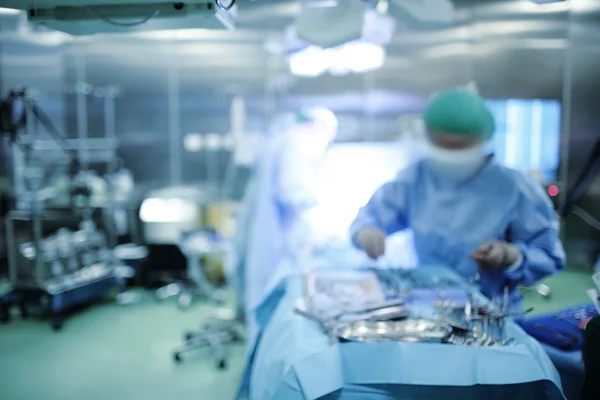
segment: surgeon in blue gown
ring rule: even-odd
[[[285,131],[269,137],[263,147],[244,201],[246,209],[238,230],[236,278],[234,284],[248,324],[248,344],[252,346],[257,330],[254,311],[268,293],[282,261],[286,258],[294,260],[310,252],[310,244],[306,232],[306,214],[317,204],[316,185],[316,178],[319,162],[336,135],[338,123],[334,114],[329,110],[318,107],[303,108],[297,115],[291,127]]]
[[[424,119],[428,134],[428,148],[425,158],[402,171],[395,180],[384,184],[359,212],[351,227],[352,242],[374,259],[384,256],[386,235],[409,228],[414,232],[415,249],[421,265],[447,265],[467,279],[476,277],[483,294],[490,298],[501,296],[507,287],[510,294],[510,307],[517,312],[521,307],[521,298],[516,285],[531,285],[543,278],[562,270],[565,260],[565,254],[559,238],[559,225],[552,204],[540,186],[523,174],[500,164],[488,149],[488,142],[494,132],[494,119],[481,97],[467,90],[451,90],[439,94],[431,100],[424,114]]]

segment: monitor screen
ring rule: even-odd
[[[493,142],[494,149],[499,160],[509,167],[531,174],[543,184],[551,184],[557,180],[560,152],[561,128],[561,105],[559,101],[553,100],[535,100],[509,99],[507,100],[491,100],[487,102],[496,120],[496,132]]]

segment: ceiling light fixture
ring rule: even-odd
[[[350,42],[333,48],[325,49],[315,46],[309,46],[302,50],[291,54],[288,60],[291,73],[297,76],[315,77],[327,72],[337,76],[352,73],[362,73],[375,70],[381,68],[385,61],[385,51],[384,47],[380,45],[359,40]]]

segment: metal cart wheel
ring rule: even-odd
[[[11,322],[10,306],[6,305],[7,304],[0,303],[0,324],[7,324]]]
[[[20,314],[23,319],[27,319],[29,316],[29,311],[26,304],[24,302],[20,302],[19,305]]]
[[[54,332],[58,332],[62,330],[64,326],[64,322],[62,318],[58,317],[53,317],[50,323],[51,327]]]
[[[175,352],[174,354],[173,352],[173,360],[177,363],[181,363],[183,360],[180,353],[179,352]]]
[[[231,333],[232,339],[235,342],[242,342],[244,339],[243,335],[236,331],[232,331]]]
[[[227,363],[225,359],[220,359],[222,360],[219,360],[217,365],[218,369],[223,370],[227,368]]]

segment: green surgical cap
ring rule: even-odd
[[[432,99],[427,108],[424,115],[425,126],[431,134],[442,133],[450,133],[463,135],[474,138],[488,138],[492,136],[495,130],[495,125],[494,118],[484,101],[481,97],[474,93],[466,90],[451,90],[440,93]]]

